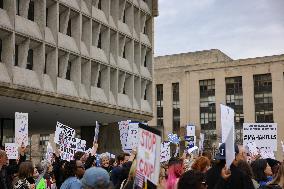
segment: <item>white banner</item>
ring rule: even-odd
[[[125,150],[130,150],[130,151],[135,148],[137,148],[138,144],[138,127],[139,123],[137,122],[130,122],[128,126],[128,131],[127,140],[125,148]]]
[[[129,120],[125,121],[118,122],[120,134],[120,139],[123,151],[125,152],[124,148],[125,150],[127,145],[128,127],[130,121],[131,122],[130,120]]]
[[[168,141],[166,141],[162,143],[161,146],[160,162],[164,162],[169,160],[171,158],[170,151],[170,142]]]
[[[138,131],[139,135],[139,139],[137,157],[137,172],[138,172],[144,176],[154,184],[157,185],[159,180],[160,162],[161,137],[147,130],[143,129],[139,127]]]
[[[193,125],[187,125],[187,132],[186,136],[195,136],[195,126]]]
[[[55,143],[61,145],[62,143],[63,138],[66,139],[66,137],[69,141],[70,139],[75,137],[75,130],[59,122],[57,122],[55,134],[54,141]]]
[[[258,149],[265,148],[269,148],[274,151],[277,151],[277,123],[244,123],[243,126],[243,145],[246,145],[251,142],[255,142]]]
[[[235,146],[234,141],[235,137],[234,130],[235,132],[234,117],[234,110],[231,108],[227,106],[221,104],[220,106],[221,110],[221,117],[222,135],[222,143],[225,143],[226,157],[226,163],[229,167],[235,158]]]
[[[23,145],[26,146],[28,145],[28,113],[23,113],[15,112],[15,142],[19,147]]]
[[[94,138],[94,142],[97,143],[98,142],[99,130],[100,126],[98,122],[96,120],[95,134]]]
[[[53,156],[53,152],[54,152],[52,147],[50,143],[48,141],[46,156],[46,161],[47,159],[50,163],[51,161]]]
[[[5,143],[5,151],[7,155],[8,159],[18,159],[18,148],[16,143]]]

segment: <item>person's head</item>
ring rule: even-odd
[[[6,152],[4,150],[0,150],[0,168],[5,165],[7,165],[7,162],[8,160]]]
[[[170,189],[174,188],[177,179],[180,178],[184,171],[183,166],[183,160],[182,160],[178,158],[172,158],[169,160],[168,167],[169,165],[167,173],[168,176],[167,181],[167,188]]]
[[[240,160],[237,165],[238,168],[250,178],[252,179],[253,177],[252,169],[250,165],[249,165],[247,161],[241,160]]]
[[[122,153],[118,155],[116,159],[117,161],[117,166],[122,166],[122,164],[127,162],[129,159],[130,155],[127,153]]]
[[[101,166],[106,168],[109,167],[110,163],[109,165],[110,158],[108,154],[106,153],[104,153],[100,155],[100,160]]]
[[[271,168],[272,170],[272,172],[274,176],[277,175],[278,170],[281,164],[280,162],[274,159],[269,158],[265,159],[267,160],[267,162]]]
[[[244,146],[238,145],[234,145],[235,151],[235,161],[236,163],[241,160],[246,160],[246,153],[244,148],[242,147]],[[225,143],[222,143],[220,146],[215,158],[215,159],[220,160],[225,160],[226,158],[226,152]],[[229,164],[228,166],[230,166]]]
[[[201,156],[197,158],[191,167],[192,167],[193,170],[197,170],[204,173],[208,171],[206,170],[208,170],[210,165],[210,161],[207,157],[203,156]]]
[[[284,163],[280,164],[278,171],[275,177],[270,183],[271,184],[277,184],[282,188],[284,188]]]
[[[132,164],[132,162],[130,161],[127,162],[122,164],[121,174],[121,178],[122,180],[120,181],[124,181],[123,180],[128,178],[129,174]],[[135,162],[136,164],[136,159]]]
[[[83,163],[81,162],[83,161],[77,160],[76,161],[76,169],[75,174],[80,180],[82,178],[85,172],[85,168]]]
[[[78,151],[74,154],[74,160],[78,160],[82,160],[84,156],[86,154],[84,152]],[[82,159],[81,159],[81,158],[82,158]]]
[[[178,189],[206,189],[207,187],[205,179],[205,174],[197,170],[189,170],[183,174],[179,180],[178,185]]]
[[[109,163],[111,167],[115,167],[116,166],[116,162],[115,158],[110,158],[110,159]]]
[[[23,179],[31,177],[33,177],[34,171],[34,167],[32,163],[33,162],[27,161],[23,162],[22,162],[19,167],[18,175],[19,179]]]
[[[212,154],[208,151],[204,151],[203,153],[202,151],[202,156],[203,156],[207,157],[210,161],[211,163],[212,159]]]
[[[271,176],[272,174],[271,167],[270,167],[265,159],[260,159],[253,161],[251,165],[253,172],[253,173],[255,180],[260,181],[265,181],[267,180],[267,176]]]
[[[84,189],[107,189],[111,187],[110,177],[107,171],[102,168],[98,167],[92,167],[88,169],[87,169],[82,179],[81,180],[82,186],[83,184]]]
[[[71,160],[70,162],[66,161],[63,166],[63,170],[64,178],[67,179],[67,178],[76,176],[77,165],[76,164],[76,160]]]
[[[238,147],[238,151],[239,152],[235,151],[236,153],[236,157],[235,159],[238,163],[238,161],[242,160],[246,161],[247,159],[247,154],[245,148],[241,145],[236,146]]]

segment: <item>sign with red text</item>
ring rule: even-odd
[[[5,143],[5,151],[7,155],[8,159],[18,159],[18,148],[16,143]]]
[[[144,125],[140,124],[139,126],[138,133],[139,138],[137,156],[137,172],[142,175],[148,180],[155,185],[157,185],[159,180],[160,162],[161,139],[160,132],[154,129]]]

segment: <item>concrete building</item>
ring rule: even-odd
[[[38,134],[36,138],[30,140],[39,145],[40,135],[47,140],[44,134],[54,132],[56,121],[60,121],[78,130],[81,136],[90,137],[96,120],[105,125],[126,119],[139,120],[148,120],[152,118],[153,31],[153,19],[158,13],[157,0],[0,0],[0,92],[1,144],[13,137],[13,126],[14,112],[29,112],[29,125],[30,133]]]
[[[278,123],[278,158],[282,153],[282,149],[280,141],[284,139],[284,119],[283,115],[284,109],[284,55],[279,55],[236,60],[232,59],[220,51],[214,49],[204,51],[163,56],[155,58],[154,70],[155,74],[153,81],[156,88],[153,94],[155,100],[153,105],[154,119],[150,121],[150,125],[157,125],[163,128],[165,137],[170,132],[178,133],[183,135],[185,131],[185,126],[190,123],[197,126],[197,137],[201,131],[206,134],[205,142],[206,148],[212,148],[213,145],[218,146],[218,142],[221,141],[220,114],[220,104],[225,104],[235,109],[236,141],[242,144],[242,125],[244,122],[249,123],[260,122],[258,123],[273,122]]]

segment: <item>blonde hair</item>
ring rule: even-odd
[[[276,176],[269,184],[277,184],[282,188],[284,188],[284,163],[281,163],[280,167],[279,168],[278,172]]]
[[[136,177],[136,173],[137,163],[136,159],[134,160],[133,160],[129,173],[128,180],[132,180],[133,179]]]

